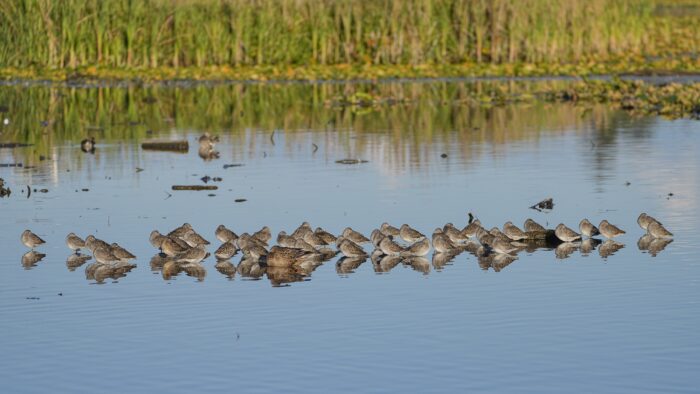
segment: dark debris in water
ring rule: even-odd
[[[31,146],[34,144],[24,143],[11,142],[7,143],[0,143],[0,148],[9,148],[26,147]]]
[[[547,198],[530,207],[532,209],[534,209],[540,211],[545,210],[549,210],[553,209],[554,204],[552,198]]]
[[[244,198],[237,198],[239,199],[235,199],[234,202],[238,203],[245,202],[248,200]]]
[[[241,163],[234,163],[232,164],[225,164],[224,163],[223,168],[226,169],[233,167],[241,167],[245,165]]]

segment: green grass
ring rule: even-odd
[[[124,0],[12,0],[0,4],[0,68],[74,69],[78,67],[127,68],[233,67],[252,66],[378,65],[562,63],[662,52],[661,44],[649,29],[653,19],[654,4],[652,0],[456,0]],[[669,34],[674,27],[668,25],[664,31]]]

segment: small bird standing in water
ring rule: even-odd
[[[317,227],[314,232],[315,235],[322,239],[325,243],[329,245],[335,243],[336,239],[336,237],[332,234],[330,232],[326,231],[320,227]]]
[[[137,257],[116,243],[113,243],[109,246],[111,246],[111,251],[114,256],[123,261],[127,261],[135,258]]]
[[[379,248],[384,254],[389,255],[398,255],[404,252],[404,248],[399,245],[393,241],[388,237],[384,237],[379,244]]]
[[[579,224],[579,228],[582,234],[590,238],[600,234],[599,229],[591,223],[588,219],[584,218]]]
[[[426,256],[430,249],[430,242],[427,237],[422,240],[418,241],[400,253],[403,256]]]
[[[385,222],[380,226],[379,231],[386,236],[390,236],[394,237],[399,236],[400,230],[397,228],[391,225],[386,222]]]
[[[650,223],[655,222],[659,224],[661,224],[661,222],[660,222],[651,216],[650,216],[645,213],[641,213],[638,218],[637,222],[642,229],[647,230]]]
[[[231,241],[227,241],[222,244],[215,252],[215,256],[217,260],[228,260],[236,254],[238,250],[236,246]]]
[[[21,235],[21,242],[27,247],[33,250],[36,247],[40,245],[45,243],[45,241],[35,234],[29,230],[25,230]]]
[[[533,220],[529,218],[524,222],[524,230],[527,232],[533,232],[546,231],[545,227],[541,225]]]
[[[362,257],[368,255],[363,248],[351,240],[345,238],[341,236],[336,241],[336,246],[345,256],[350,257]]]
[[[346,227],[342,233],[342,237],[355,243],[359,245],[370,242],[370,240],[362,234],[356,231],[349,227]]]
[[[478,230],[482,228],[481,223],[478,219],[473,221],[463,228],[462,233],[467,237],[473,237],[477,235]]]
[[[80,144],[81,150],[86,153],[94,153],[95,151],[95,139],[94,137],[90,137],[82,140]]]
[[[603,236],[609,239],[611,239],[626,233],[625,231],[610,223],[606,220],[602,220],[599,225],[598,229]]]
[[[670,238],[674,235],[669,231],[662,225],[658,222],[655,221],[648,224],[647,230],[648,234],[656,238]]]
[[[71,232],[67,235],[66,240],[66,245],[72,250],[78,254],[79,254],[80,249],[85,247],[85,241],[81,238],[79,237],[75,234]]]
[[[581,239],[581,235],[569,228],[562,223],[560,223],[555,229],[555,234],[561,241],[566,242],[570,242],[575,241]]]
[[[216,228],[215,233],[216,238],[223,243],[231,241],[233,241],[238,238],[237,234],[231,230],[227,228],[222,224]]]
[[[509,239],[514,240],[520,240],[527,239],[528,235],[519,228],[509,221],[504,224],[503,228],[503,232]]]
[[[405,241],[410,243],[414,243],[420,240],[425,237],[425,235],[416,230],[412,228],[407,224],[403,224],[399,230],[399,236]]]
[[[445,253],[457,251],[458,247],[446,236],[441,228],[437,228],[432,235],[432,242],[434,250],[439,253]]]

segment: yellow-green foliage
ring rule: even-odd
[[[328,65],[336,64],[411,65],[421,64],[574,62],[584,58],[604,58],[659,50],[650,30],[654,5],[652,0],[380,0],[373,1],[345,0],[0,0],[0,67],[72,68],[89,66],[155,68],[160,67]],[[673,25],[663,31],[672,32]]]

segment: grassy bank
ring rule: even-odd
[[[666,56],[694,51],[700,35],[697,18],[660,11],[654,0],[591,0],[584,3],[576,0],[389,0],[366,2],[347,0],[51,0],[25,0],[0,3],[0,38],[0,68],[5,76],[28,70],[35,75],[69,75],[74,70],[116,75],[118,70],[156,75],[189,75],[191,69],[216,70],[222,75],[234,74],[231,69],[255,70],[248,73],[270,73],[276,77],[287,74],[320,73],[324,75],[344,69],[391,68],[396,75],[420,65],[456,72],[463,68],[478,72],[512,73],[514,69],[533,67],[543,70],[559,67],[567,72],[596,63],[634,64],[633,59],[648,56]]]

